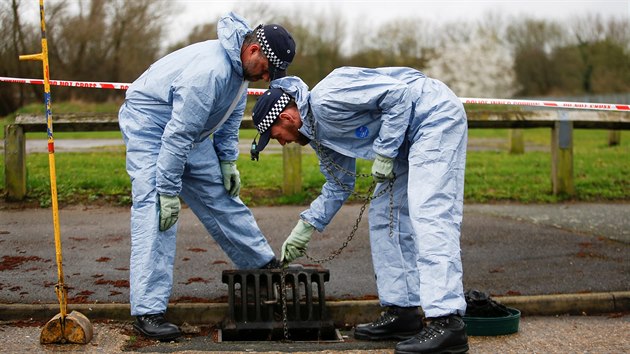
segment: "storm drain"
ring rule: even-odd
[[[325,282],[329,280],[329,271],[321,268],[291,267],[284,270],[276,269],[225,270],[222,274],[222,282],[228,285],[228,317],[223,322],[218,341],[246,341],[279,340],[285,339],[285,327],[288,332],[289,339],[294,341],[327,340],[339,340],[340,336],[328,314],[325,301]],[[286,319],[283,315],[283,310],[281,280],[284,273],[286,296]]]

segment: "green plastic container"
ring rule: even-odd
[[[509,307],[507,308],[511,315],[502,317],[472,317],[464,316],[463,319],[467,326],[467,334],[471,336],[493,336],[510,334],[518,332],[520,316],[521,314],[519,310],[514,308]]]

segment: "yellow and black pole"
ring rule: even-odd
[[[55,288],[60,306],[60,312],[44,326],[40,338],[41,344],[58,343],[73,343],[86,344],[92,339],[93,329],[89,319],[75,310],[67,316],[67,288],[64,282],[64,277],[62,265],[63,260],[62,255],[57,193],[54,150],[53,127],[51,104],[50,81],[48,54],[48,48],[46,35],[44,5],[43,0],[40,0],[41,39],[42,53],[18,56],[20,60],[37,60],[42,62],[43,69],[45,98],[45,112],[47,123],[48,149],[52,206],[53,212],[53,221],[57,268],[58,272],[58,282]]]

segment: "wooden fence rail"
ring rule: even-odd
[[[522,153],[524,149],[522,128],[551,128],[551,153],[552,157],[551,170],[552,189],[554,194],[566,194],[573,195],[575,191],[573,180],[573,129],[610,129],[609,145],[619,144],[620,136],[618,131],[630,129],[630,113],[600,111],[575,111],[561,110],[557,111],[527,111],[489,112],[475,111],[467,113],[469,128],[511,128],[510,149],[511,153]],[[46,121],[44,115],[18,115],[14,123],[5,126],[4,152],[5,156],[5,184],[7,201],[20,201],[26,196],[26,133],[46,131]],[[117,114],[76,113],[78,114],[56,114],[54,124],[54,132],[83,131],[119,131]],[[284,194],[293,194],[301,190],[301,159],[299,147],[293,143],[283,147],[284,178],[283,189]],[[243,119],[241,129],[253,129],[253,124],[251,119]]]

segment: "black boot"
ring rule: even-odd
[[[259,268],[260,269],[278,269],[282,267],[282,262],[281,262],[274,257],[266,264]]]
[[[465,324],[460,315],[450,315],[447,316],[435,318],[417,335],[396,345],[395,354],[418,354],[441,353],[465,353],[469,350]]]
[[[276,258],[274,257],[266,264],[259,268],[260,269],[279,269],[285,266],[284,265],[284,264]],[[303,269],[304,267],[303,265],[299,264],[289,264],[287,267],[291,269]]]
[[[133,326],[134,329],[144,335],[144,336],[162,341],[168,341],[173,340],[181,336],[181,332],[179,328],[165,319],[164,314],[160,313],[161,314],[153,314],[137,316]]]
[[[418,333],[422,328],[422,318],[417,307],[400,307],[392,306],[382,313],[380,318],[371,323],[357,325],[354,332],[354,338],[362,340],[401,340],[409,338]]]

